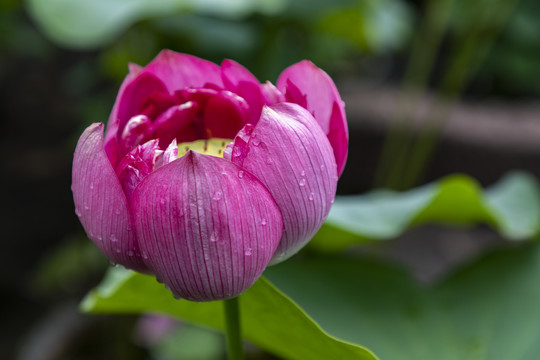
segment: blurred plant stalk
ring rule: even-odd
[[[433,71],[436,58],[444,36],[449,28],[452,14],[459,1],[453,0],[427,0],[426,11],[414,40],[410,56],[390,130],[385,140],[375,179],[375,186],[403,190],[417,185],[425,171],[450,112],[470,78],[474,75],[507,23],[519,0],[476,1],[470,10],[476,15],[470,17],[475,22],[467,24],[469,28],[466,32],[455,37],[450,49],[449,63],[436,93],[443,101],[441,106],[431,106],[427,113],[427,122],[420,133],[415,134],[412,128],[415,114],[419,102],[426,92],[430,76]]]

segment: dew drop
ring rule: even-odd
[[[134,254],[133,250],[130,250],[127,252],[128,256],[132,257]]]
[[[241,169],[238,173],[238,176],[241,180],[244,176],[245,172],[242,170]]]
[[[76,208],[75,210],[75,214],[79,217],[82,215],[82,211],[81,213],[80,209]]]
[[[164,198],[161,198],[160,200],[160,204],[164,205],[166,202]]]
[[[94,185],[92,182],[90,185],[90,189],[94,189]]]
[[[323,163],[320,167],[321,170],[324,170],[325,169],[325,165]]]
[[[335,200],[333,197],[331,200],[331,204],[333,204]]]
[[[114,243],[115,243],[119,240],[118,239],[115,235],[111,235],[110,237],[110,241]]]
[[[252,250],[251,248],[247,248],[245,251],[245,255],[247,256],[251,256],[252,254]]]
[[[258,147],[261,143],[260,139],[256,138],[257,137],[252,137],[251,142],[255,147]]]
[[[98,234],[97,239],[98,241],[102,241],[103,239],[103,237],[99,235]]]
[[[86,205],[85,203],[84,208],[87,212],[90,208],[87,203]]]
[[[301,172],[301,176],[304,177],[306,173],[305,172],[303,169]]]
[[[315,193],[311,192],[308,197],[309,200],[312,201],[314,200],[314,194]]]
[[[242,151],[239,146],[235,147],[234,147],[233,151],[233,155],[236,157],[238,157],[242,155]]]
[[[223,169],[221,172],[221,175],[225,176],[226,174],[227,176],[227,172]]]
[[[261,225],[263,226],[267,225],[267,221],[266,218],[263,218],[261,221]]]
[[[273,164],[273,160],[271,158],[267,158],[265,161],[266,164],[269,165]]]
[[[216,191],[214,194],[212,199],[215,201],[217,201],[221,200],[222,196],[222,192],[220,191]]]
[[[142,254],[143,259],[146,259],[144,260],[148,259],[148,254],[144,252]]]
[[[121,249],[120,248],[116,248],[115,251],[116,253],[120,253],[121,251]]]
[[[300,179],[299,184],[301,186],[305,186],[306,182],[306,180],[307,179],[304,178]]]
[[[218,238],[216,234],[214,233],[212,233],[210,237],[210,241],[213,242],[217,242],[218,240]]]
[[[116,215],[120,215],[121,214],[121,210],[120,209],[116,209],[115,212]]]

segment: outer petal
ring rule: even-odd
[[[72,175],[72,188],[76,212],[88,236],[111,261],[123,265],[128,268],[144,272],[148,271],[140,255],[130,213],[129,206],[120,184],[104,150],[103,139],[103,123],[94,123],[87,128],[79,139],[74,156]]]
[[[257,177],[270,191],[282,211],[284,224],[284,234],[272,262],[279,262],[291,256],[307,243],[323,223],[329,211],[335,195],[337,180],[336,164],[330,143],[323,132],[309,112],[296,104],[283,103],[263,108],[261,119],[255,127],[246,126],[239,134],[231,148],[227,149],[225,156]]]
[[[332,146],[336,160],[338,173],[340,176],[343,171],[347,157],[348,147],[348,131],[345,112],[344,105],[332,79],[322,70],[309,61],[305,60],[286,68],[281,74],[277,82],[278,89],[285,93],[285,97],[287,101],[297,103],[303,106],[304,96],[306,103],[305,107],[311,112],[327,136]],[[299,97],[298,90],[302,96]]]
[[[202,87],[208,83],[222,87],[221,71],[219,66],[209,61],[194,56],[176,52],[169,50],[163,50],[142,70],[154,75],[163,81],[171,93],[179,89],[191,87],[195,88]]]
[[[176,296],[197,301],[217,300],[236,296],[251,286],[264,270],[278,245],[283,229],[282,217],[278,207],[266,188],[253,176],[229,161],[211,156],[191,152],[150,174],[135,190],[132,202],[138,236],[146,263],[160,281],[164,282]]]

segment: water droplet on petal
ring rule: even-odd
[[[143,259],[146,259],[144,260],[148,259],[148,254],[144,252],[142,254]]]
[[[166,202],[164,198],[161,198],[160,200],[160,204],[164,205]]]
[[[115,235],[111,235],[110,237],[110,241],[114,243],[118,241],[118,239]]]
[[[274,161],[270,158],[267,158],[265,162],[267,165],[271,165],[273,162]]]
[[[247,256],[251,256],[252,254],[252,250],[251,248],[247,248],[245,251],[245,255]]]
[[[134,255],[134,251],[132,250],[128,250],[127,255],[128,253],[128,256],[132,257]]]
[[[263,226],[267,225],[267,221],[264,217],[261,221],[261,225]]]
[[[240,147],[236,146],[235,148],[234,146],[233,152],[233,156],[237,157],[242,155],[242,149],[241,151]]]
[[[331,204],[333,204],[335,200],[333,197],[331,200]]]
[[[309,195],[308,199],[311,201],[315,200],[314,199],[314,194],[312,191]]]
[[[217,201],[221,200],[222,196],[222,192],[218,190],[218,191],[215,192],[212,199],[215,201]]]
[[[85,203],[84,208],[87,212],[90,208],[87,203],[86,205]]]
[[[303,169],[301,172],[301,176],[304,177],[306,173],[305,172]]]
[[[82,215],[82,211],[81,213],[80,209],[76,208],[75,210],[75,214],[79,217]]]
[[[102,241],[103,239],[103,237],[99,235],[98,234],[97,239],[98,241]]]
[[[214,233],[212,233],[210,237],[210,241],[213,242],[217,242],[218,240],[218,238],[216,234]]]
[[[238,176],[241,180],[244,176],[245,172],[242,170],[241,169],[238,173]]]
[[[116,215],[120,215],[121,214],[121,210],[120,209],[116,209],[115,212]]]
[[[321,170],[324,170],[325,169],[325,165],[323,163],[320,167]]]
[[[306,180],[307,179],[304,178],[300,179],[299,184],[301,186],[305,186],[306,182]]]
[[[121,249],[120,248],[116,248],[115,251],[116,253],[120,253],[121,251]]]
[[[94,189],[94,185],[92,182],[90,185],[90,189]]]
[[[257,137],[252,137],[251,142],[255,147],[258,147],[261,143],[260,139],[256,138]]]

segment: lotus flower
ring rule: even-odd
[[[275,86],[268,82],[262,84],[246,69],[234,61],[226,60],[220,66],[197,57],[165,50],[145,67],[130,64],[130,71],[121,86],[104,134],[104,124],[91,124],[80,137],[74,154],[72,187],[76,211],[87,234],[111,261],[137,271],[153,274],[178,297],[198,301],[207,301],[234,297],[251,286],[268,265],[288,258],[308,242],[325,220],[335,195],[337,180],[343,169],[347,155],[348,135],[343,103],[330,77],[310,62],[303,61],[288,68],[281,74]]]

